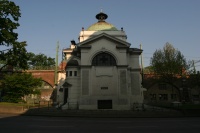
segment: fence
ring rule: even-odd
[[[37,109],[43,108],[47,108],[48,109],[52,107],[53,105],[53,101],[52,100],[48,101],[46,101],[42,100],[44,101],[39,101],[31,103],[27,103],[27,107],[28,109],[33,108],[39,108]]]

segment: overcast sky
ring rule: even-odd
[[[70,41],[74,39],[77,43],[79,33],[82,27],[86,29],[92,24],[97,22],[95,15],[101,11],[101,8],[108,16],[107,22],[113,24],[116,28],[120,29],[123,27],[128,37],[128,42],[131,43],[131,47],[139,48],[139,45],[142,44],[144,61],[144,66],[149,66],[149,61],[156,49],[162,49],[166,42],[171,43],[176,49],[180,50],[187,60],[200,60],[200,0],[13,0],[16,4],[20,6],[21,11],[20,26],[17,31],[19,34],[19,41],[27,41],[28,45],[27,48],[28,52],[32,52],[36,54],[42,53],[53,58],[56,56],[56,46],[58,40],[60,45],[59,54],[59,61],[61,61],[61,52],[63,48],[69,47]],[[199,63],[195,65],[200,65]]]

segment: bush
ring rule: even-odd
[[[4,97],[3,95],[2,101],[5,102],[17,103],[21,102],[24,103],[24,100],[16,96],[16,97],[12,95],[5,95]]]

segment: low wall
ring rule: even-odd
[[[26,111],[23,106],[10,106],[0,105],[0,113],[6,113],[10,114],[8,113],[15,114],[20,114],[26,112]]]

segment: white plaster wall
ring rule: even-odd
[[[130,110],[131,108],[129,103],[127,104],[119,104],[119,101],[120,99],[118,95],[113,96],[115,95],[111,96],[85,96],[80,99],[80,101],[87,101],[88,104],[81,104],[79,105],[79,109],[88,110],[96,110],[98,109],[98,105],[97,104],[98,100],[112,100],[112,108],[113,106],[112,110]],[[128,98],[127,100],[129,100]]]
[[[125,48],[124,50],[118,50],[116,47],[117,43],[109,40],[105,38],[104,38],[100,40],[98,40],[95,42],[89,45],[92,45],[92,48],[90,49],[82,49],[81,52],[81,65],[91,65],[91,62],[95,55],[99,53],[100,52],[105,51],[103,52],[108,52],[115,57],[117,64],[118,65],[127,65],[127,59],[126,52]]]
[[[136,95],[132,96],[130,92],[130,86],[132,81],[130,80],[130,76],[128,76],[128,71],[127,74],[127,93],[126,95],[122,95],[120,94],[119,81],[120,77],[119,76],[119,70],[127,70],[127,68],[109,67],[100,66],[96,67],[92,66],[91,68],[92,68],[90,72],[91,76],[90,81],[90,92],[88,96],[81,96],[80,100],[80,104],[79,108],[82,109],[97,109],[97,101],[100,100],[112,100],[113,104],[113,109],[116,110],[130,110],[133,103],[134,102],[141,102],[142,97],[140,95]],[[109,53],[114,56],[117,62],[117,65],[130,65],[132,69],[137,68],[138,70],[139,66],[139,56],[137,55],[130,55],[132,56],[127,55],[126,50],[124,49],[117,49],[116,46],[121,44],[115,44],[117,43],[109,40],[110,39],[102,38],[103,39],[99,40],[87,45],[92,45],[91,49],[83,49],[81,52],[81,64],[83,65],[90,66],[93,58],[100,52],[104,51]],[[136,85],[138,90],[140,91],[140,88],[138,87],[140,83],[136,82],[133,84]],[[101,90],[101,87],[108,87],[108,89],[106,90]],[[131,63],[129,63],[130,61],[131,59]]]
[[[119,70],[126,70],[125,68],[121,68],[118,70],[119,69],[115,66],[111,67],[100,66],[96,67],[93,66],[91,72],[91,77],[90,82],[91,86],[90,87],[90,91],[89,95],[85,96],[81,96],[80,99],[79,109],[83,109],[87,110],[90,109],[94,110],[98,109],[97,101],[100,100],[112,100],[113,106],[113,110],[130,110],[131,108],[130,100],[131,96],[127,87],[127,93],[126,95],[122,95],[120,94],[119,81],[119,73],[118,75]],[[108,87],[108,90],[101,90],[102,85],[103,86]],[[127,83],[128,81],[128,74],[127,76]]]
[[[131,104],[136,103],[143,103],[143,94],[142,90],[143,92],[141,85],[141,76],[140,72],[134,71],[136,72],[132,72],[130,73],[134,75],[134,80],[131,80],[132,83],[130,84],[134,86],[133,87],[134,90],[131,89]]]
[[[69,76],[66,78],[66,82],[72,85],[73,86],[68,87],[68,101],[67,99],[68,103],[67,102],[68,106],[68,107],[72,109],[77,107],[78,105],[78,98],[79,100],[81,86],[80,85],[80,72],[79,68],[73,67],[69,67],[65,70],[68,71],[73,71],[71,72],[77,71],[78,76],[77,74],[77,76],[71,75],[73,76]]]
[[[62,51],[66,54],[65,59],[67,61],[69,61],[73,56],[71,54],[73,50],[74,49],[66,49]]]
[[[80,91],[80,78],[79,77],[75,78],[70,78],[72,79],[68,78],[68,81],[74,86],[70,87],[69,86],[68,94],[69,92],[68,103],[67,104],[69,105],[69,109],[77,108],[79,102],[78,99],[79,101]]]
[[[140,68],[139,59],[139,55],[129,55],[129,60],[128,58],[129,62],[128,60],[129,65],[132,69],[136,69]]]
[[[131,106],[136,103],[140,103],[139,104],[143,103],[143,94],[142,90],[143,91],[141,87],[141,79],[140,68],[139,59],[140,55],[129,55],[129,65],[131,69],[131,72],[129,72],[130,77],[129,79],[130,85],[129,83],[130,87],[129,86],[130,90],[131,91],[133,91],[131,88],[131,85],[135,86],[134,87],[134,91],[135,92],[131,92],[130,101]],[[135,75],[134,76],[134,80],[131,79],[131,74]],[[135,93],[136,92],[138,93]]]
[[[59,103],[63,103],[64,97],[63,92],[60,92],[59,89],[61,88],[65,81],[66,77],[66,73],[64,72],[59,72],[58,75],[58,79],[57,84],[58,82],[57,89],[57,102]]]
[[[118,94],[118,76],[116,66],[107,67],[103,66],[95,67],[93,65],[92,69],[91,82],[91,95],[100,96],[113,96]],[[101,87],[108,87],[108,89],[101,89]]]
[[[120,94],[119,85],[119,76],[118,71],[123,70],[125,69],[120,68],[119,70],[116,68],[113,73],[116,73],[111,76],[110,72],[107,76],[102,76],[104,75],[104,71],[101,77],[101,75],[96,76],[95,71],[95,67],[93,67],[91,73],[91,77],[90,82],[91,86],[90,87],[90,91],[89,95],[83,96],[80,97],[80,100],[79,109],[86,109],[86,110],[90,109],[95,110],[98,108],[97,101],[100,100],[112,100],[113,106],[113,110],[129,110],[133,109],[133,105],[136,104],[142,104],[143,102],[143,97],[142,90],[140,84],[140,78],[138,83],[138,81],[131,81],[130,76],[128,76],[129,72],[127,72],[127,84],[128,82],[127,88],[127,93],[126,95],[122,95]],[[139,90],[137,94],[133,94],[132,95],[130,86],[131,84],[129,82],[134,82],[134,89],[135,89]],[[108,85],[108,90],[102,90],[100,89],[101,85]],[[137,76],[136,77],[140,75],[140,73],[136,71],[136,72],[133,73]],[[103,69],[105,67],[103,67],[102,70],[104,70],[107,68]]]

